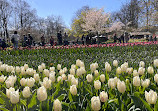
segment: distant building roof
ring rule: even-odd
[[[149,32],[131,32],[130,35],[151,35],[151,33]]]

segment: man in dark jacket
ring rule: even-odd
[[[59,45],[62,45],[62,37],[61,30],[58,34],[57,32],[57,36]]]

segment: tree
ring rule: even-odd
[[[106,28],[107,22],[109,18],[109,14],[105,13],[103,9],[103,8],[99,9],[92,9],[87,12],[85,16],[83,16],[83,18],[84,24],[81,25],[84,30],[87,31],[93,32],[97,34],[97,35],[103,31],[107,29]]]

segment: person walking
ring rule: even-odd
[[[117,35],[115,33],[114,38],[114,43],[116,43],[117,39]]]
[[[14,31],[14,33],[11,38],[11,40],[14,45],[14,49],[17,49],[18,47],[18,42],[20,37],[17,32],[18,31]]]
[[[33,40],[33,38],[29,32],[28,35],[28,43],[29,47],[31,47]]]
[[[45,40],[44,35],[42,35],[41,40],[42,46],[46,45],[45,44]]]
[[[68,36],[65,31],[64,36],[64,45],[68,45]]]
[[[128,38],[128,34],[129,33],[125,32],[125,43],[128,43],[129,37]]]
[[[50,43],[52,47],[54,44],[54,39],[52,35],[50,38]]]
[[[59,45],[62,45],[62,37],[61,30],[58,34],[57,32],[57,36]]]

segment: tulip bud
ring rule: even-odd
[[[154,71],[153,67],[149,66],[147,70],[147,71],[149,74],[153,74],[154,72]]]
[[[45,101],[47,98],[47,92],[45,87],[43,86],[38,89],[37,90],[37,99],[40,101]]]
[[[0,78],[0,83],[3,83],[5,81],[6,77],[7,76],[1,75]]]
[[[49,71],[50,69],[50,73],[51,71],[55,71],[55,67],[50,67]]]
[[[34,77],[35,81],[39,81],[40,79],[39,74],[34,74]]]
[[[35,82],[35,79],[31,77],[30,79],[27,79],[27,86],[29,87],[33,87]]]
[[[125,63],[121,65],[121,69],[122,73],[126,72],[126,71],[128,67],[128,63]]]
[[[158,74],[155,74],[154,79],[154,80],[158,85]]]
[[[29,64],[24,64],[24,68],[25,70],[29,68],[28,65]]]
[[[90,66],[91,72],[93,72],[97,69],[95,68],[98,68],[98,63],[92,63]]]
[[[158,59],[155,59],[154,62],[154,66],[157,67],[158,67]]]
[[[118,61],[116,60],[113,61],[113,66],[117,67],[118,65]]]
[[[49,89],[51,86],[51,80],[48,79],[48,77],[46,77],[43,79],[42,86],[43,86],[47,89]]]
[[[145,97],[146,101],[150,104],[156,104],[157,98],[157,93],[152,90],[148,91],[150,92],[145,91]]]
[[[133,68],[127,68],[126,73],[131,74],[133,72]]]
[[[100,80],[101,82],[105,82],[105,75],[103,74],[100,75]]]
[[[21,70],[19,66],[18,67],[17,65],[15,69],[17,73],[20,73]]]
[[[80,67],[78,70],[77,68],[76,74],[79,78],[82,74],[82,71]]]
[[[70,85],[70,91],[72,95],[76,95],[77,94],[77,90],[76,85],[72,85],[71,87]]]
[[[146,88],[149,86],[150,82],[150,80],[148,79],[143,80],[145,81],[141,80],[141,85]]]
[[[139,67],[138,71],[139,75],[143,75],[145,71],[145,68],[141,67]]]
[[[10,92],[10,100],[12,104],[15,104],[19,102],[19,90],[15,91]]]
[[[72,78],[71,81],[71,85],[76,85],[77,87],[78,83],[78,78],[74,79],[76,78]]]
[[[139,76],[135,76],[133,79],[133,85],[136,86],[140,86],[140,80]]]
[[[76,69],[76,65],[74,64],[72,64],[71,67],[71,69]]]
[[[106,102],[108,100],[108,96],[107,91],[105,94],[105,91],[100,92],[100,95],[99,95],[101,102]]]
[[[114,78],[110,78],[108,81],[108,87],[112,88],[110,89],[115,89],[116,85],[115,80]]]
[[[30,89],[27,85],[23,90],[22,93],[24,98],[26,98],[30,97],[31,94]]]
[[[61,70],[61,65],[59,63],[57,66],[58,71],[59,70]]]
[[[25,86],[27,82],[27,79],[23,78],[20,80],[20,82],[21,86]]]
[[[73,68],[70,69],[70,74],[73,75],[75,75],[75,69]]]
[[[44,69],[46,68],[45,63],[42,63],[41,65],[43,70]]]
[[[48,69],[44,69],[43,74],[47,77],[49,77],[49,70]]]
[[[54,84],[55,80],[55,73],[50,73],[49,76],[49,78]]]
[[[62,84],[63,80],[61,76],[59,76],[58,75],[57,82],[61,81]]]
[[[99,74],[98,70],[95,70],[94,73],[95,76],[99,76]]]
[[[89,74],[86,76],[87,82],[92,82],[93,78],[93,75],[91,74]]]
[[[119,66],[116,70],[116,74],[121,74],[121,72],[122,72],[120,67]]]
[[[145,65],[144,61],[140,61],[139,66],[140,67],[145,67]]]
[[[67,67],[64,67],[63,70],[65,74],[67,71]]]
[[[128,86],[130,82],[129,79],[125,79],[127,80],[125,81]]]
[[[120,81],[120,79],[117,83],[117,88],[120,93],[124,93],[126,90],[126,86],[124,81]]]
[[[6,89],[6,95],[9,99],[10,97],[10,93],[13,91],[15,91],[15,89],[11,87],[8,89]]]
[[[74,75],[68,74],[68,81],[71,81],[72,78],[74,78]]]
[[[93,96],[91,99],[91,108],[95,111],[99,111],[101,108],[101,103],[99,97]]]
[[[43,68],[40,64],[38,67],[38,71],[41,72],[43,72]]]
[[[21,75],[25,75],[26,73],[25,68],[23,67],[21,67]]]
[[[101,88],[101,82],[99,80],[95,80],[97,81],[94,81],[94,87],[97,91],[98,90]]]
[[[62,78],[63,80],[67,80],[67,76],[64,74],[62,74]]]
[[[133,76],[139,76],[139,72],[138,74],[137,70],[133,70]]]
[[[76,61],[76,66],[80,66],[80,65],[82,61],[78,59]]]
[[[109,63],[107,61],[105,64],[105,69],[108,73],[109,72],[111,71],[111,67]]]
[[[15,81],[16,83],[17,77],[12,75],[8,77],[5,82],[6,84],[6,86],[7,88],[14,87]]]
[[[53,104],[53,107],[54,111],[62,111],[62,106],[61,102],[57,99],[56,99]]]
[[[64,72],[61,68],[59,72],[60,75],[64,74]]]

